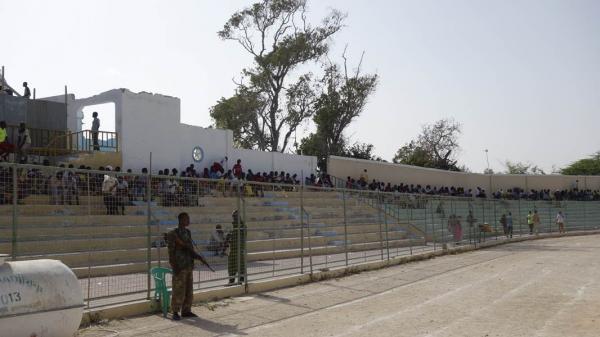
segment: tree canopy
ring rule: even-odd
[[[260,150],[284,152],[288,147],[291,137],[299,126],[313,115],[318,96],[315,89],[315,83],[312,72],[294,73],[304,64],[316,62],[328,52],[330,38],[342,28],[345,14],[333,9],[318,25],[313,26],[307,20],[307,7],[306,0],[263,0],[233,14],[218,34],[223,39],[237,42],[243,49],[253,57],[253,65],[241,71],[243,76],[233,97],[220,99],[211,110],[211,116],[217,126],[233,129],[237,143]],[[251,103],[245,109],[243,103]]]
[[[598,152],[588,158],[581,159],[572,163],[560,171],[562,174],[569,175],[600,175],[600,152]]]
[[[458,139],[462,131],[462,125],[452,119],[442,119],[431,124],[423,125],[420,135],[415,139],[405,144],[399,148],[393,159],[393,163],[399,163],[409,165],[447,170],[458,171],[463,170],[457,164],[456,156],[460,148]]]
[[[350,72],[347,65],[346,50],[342,55],[344,62],[341,67],[335,64],[330,64],[326,67],[325,74],[319,83],[323,89],[315,104],[315,112],[313,120],[317,128],[315,132],[303,139],[299,150],[304,154],[317,156],[319,160],[319,166],[321,170],[326,170],[326,158],[331,155],[347,156],[371,160],[373,145],[356,143],[350,147],[344,133],[348,126],[362,113],[370,95],[374,92],[377,85],[378,76],[374,74],[361,74],[362,56],[358,65],[354,71]]]
[[[530,163],[514,162],[506,160],[505,164],[506,169],[505,174],[531,174],[546,175],[545,171],[537,166]]]

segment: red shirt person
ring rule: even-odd
[[[241,159],[238,159],[236,163],[233,167],[233,175],[239,179],[241,179],[243,170],[242,167],[241,163]]]

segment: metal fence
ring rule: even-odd
[[[499,222],[503,215],[512,217],[512,237],[558,232],[556,217],[559,211],[563,212],[567,231],[599,229],[600,203],[592,201],[545,201],[501,200],[413,195],[299,185],[176,177],[165,169],[162,175],[82,170],[70,168],[0,163],[0,253],[10,254],[14,260],[49,258],[61,260],[70,267],[80,280],[89,308],[151,297],[154,285],[149,270],[155,266],[170,267],[164,233],[177,226],[177,215],[181,212],[189,212],[196,250],[206,258],[216,272],[212,273],[200,265],[194,271],[195,289],[205,289],[283,276],[307,273],[441,249],[456,245],[475,245],[487,240],[504,240],[511,236]],[[539,215],[539,222],[530,232],[528,213]],[[238,209],[239,223],[232,218],[232,211]]]

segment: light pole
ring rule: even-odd
[[[487,168],[488,172],[490,168],[489,163],[488,149],[486,149],[484,150],[486,155]]]

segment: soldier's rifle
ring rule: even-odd
[[[207,268],[213,272],[215,272],[215,271],[208,263],[204,258],[204,257],[197,253],[193,247],[185,243],[177,234],[178,233],[174,233],[173,237],[176,245],[185,248],[190,254],[193,258],[194,259],[200,260]]]

